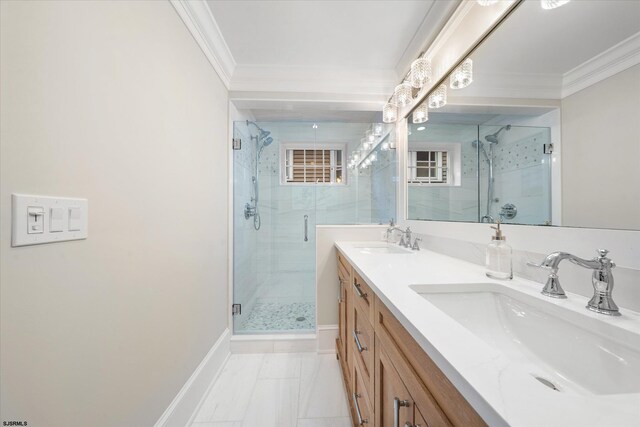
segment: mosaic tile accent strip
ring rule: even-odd
[[[315,304],[311,303],[256,303],[245,321],[242,329],[244,333],[249,332],[260,332],[302,330],[315,330]]]

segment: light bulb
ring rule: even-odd
[[[397,107],[403,107],[409,105],[412,101],[412,85],[406,82],[404,82],[398,85],[397,85],[394,91],[394,100]]]
[[[473,79],[472,72],[472,61],[469,57],[463,61],[463,63],[456,67],[450,76],[450,87],[453,89],[461,89],[468,86],[472,83]]]
[[[386,141],[381,144],[381,150],[384,151],[388,151],[390,147],[388,142]]]
[[[373,134],[377,137],[382,136],[383,126],[381,123],[377,123],[373,125]]]
[[[424,103],[420,105],[413,111],[412,120],[413,118],[413,123],[417,124],[418,123],[423,123],[427,121],[428,119],[428,108],[427,104]]]
[[[435,109],[443,107],[447,101],[446,85],[442,84],[431,93],[428,98],[428,108]]]
[[[412,87],[419,89],[431,81],[432,71],[431,62],[425,58],[417,58],[411,65],[410,78]]]
[[[397,118],[397,107],[393,104],[389,102],[384,106],[383,111],[383,121],[386,123],[392,123],[396,122]]]

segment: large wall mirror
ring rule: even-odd
[[[452,89],[447,78],[447,104],[438,109],[430,108],[428,122],[415,124],[408,118],[408,148],[406,170],[408,219],[477,222],[493,222],[499,220],[504,223],[640,230],[640,1],[608,0],[575,0],[551,10],[542,9],[540,1],[528,0],[522,2],[469,56],[473,62],[473,83],[462,89]]]

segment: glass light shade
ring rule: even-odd
[[[471,59],[468,58],[463,61],[463,63],[456,67],[450,76],[450,87],[453,89],[461,89],[468,86],[472,83],[473,79],[472,70],[473,64]]]
[[[477,3],[482,6],[489,6],[494,4],[498,2],[498,0],[477,0]]]
[[[425,58],[417,58],[411,65],[410,78],[412,87],[419,89],[431,81],[432,71],[431,62]]]
[[[366,138],[362,138],[361,141],[362,145],[361,143],[362,150],[368,150],[370,147],[370,143]]]
[[[547,10],[556,8],[568,3],[569,3],[570,0],[541,0],[541,4],[542,8]]]
[[[386,123],[392,123],[396,122],[398,113],[397,108],[395,105],[389,102],[383,108],[383,121]]]
[[[373,126],[373,132],[374,136],[378,137],[382,135],[383,127],[384,126],[380,123],[375,123]]]
[[[394,91],[394,98],[395,104],[399,107],[403,107],[409,105],[412,101],[412,85],[406,82],[397,85]]]
[[[372,162],[375,162],[377,159],[377,154],[378,153],[375,152],[371,153],[369,157]]]
[[[428,108],[435,109],[440,108],[446,105],[447,99],[447,89],[446,85],[442,84],[431,93],[428,98]]]
[[[359,154],[357,152],[353,154],[353,160],[357,162],[359,158]]]
[[[375,141],[375,136],[372,130],[367,130],[365,136],[366,134],[366,137],[367,141],[371,142],[371,143]]]
[[[413,118],[413,123],[417,124],[418,123],[423,123],[427,121],[428,119],[428,106],[424,103],[420,105],[413,111],[412,120]]]
[[[390,147],[389,144],[390,143],[386,141],[381,144],[381,150],[384,151],[388,151]]]

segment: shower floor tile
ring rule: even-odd
[[[257,302],[252,309],[243,323],[241,329],[243,333],[250,332],[260,332],[298,330],[315,330],[315,304],[306,302],[282,303],[284,302]]]

